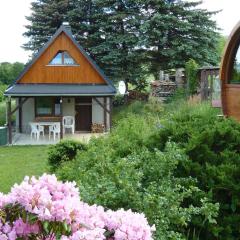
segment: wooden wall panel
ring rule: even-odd
[[[106,84],[105,80],[101,76],[88,61],[77,48],[72,41],[66,34],[62,32],[40,57],[31,67],[19,81],[19,83],[53,83],[76,84],[90,84],[94,83],[99,84]],[[69,53],[75,60],[79,66],[47,66],[59,50],[67,50]]]
[[[224,101],[225,107],[225,113],[226,115],[234,118],[239,121],[240,121],[240,87],[226,87],[225,90],[225,103]]]

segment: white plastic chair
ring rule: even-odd
[[[31,135],[30,133],[32,139],[33,137],[37,139],[38,141],[39,139],[39,137],[40,133],[38,128],[38,124],[30,122],[32,123],[30,123],[31,131]]]
[[[40,125],[38,125],[39,135],[41,135],[41,132],[44,138],[44,126]]]
[[[72,116],[64,116],[63,119],[63,132],[65,135],[65,129],[71,129],[72,134],[74,134],[75,130],[75,118]]]
[[[51,133],[53,136],[54,142],[55,140],[57,135],[58,138],[60,138],[60,133],[61,129],[60,127],[60,123],[55,123],[54,125],[50,125],[49,128],[49,140],[51,137]]]

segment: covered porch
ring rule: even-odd
[[[97,86],[69,86],[63,85],[59,86],[53,85],[16,85],[13,89],[8,89],[7,108],[8,144],[53,144],[63,138],[71,138],[81,140],[89,139],[92,133],[104,133],[109,131],[111,127],[112,97],[112,93],[106,92],[106,86],[102,85]],[[65,118],[72,119],[73,128],[67,128]],[[51,132],[53,128],[59,128],[59,132],[56,135],[56,139],[53,139],[53,135]],[[34,135],[32,126],[35,125],[38,130],[34,130],[36,133],[41,127],[41,132]],[[16,103],[13,105],[11,100],[15,100]],[[95,89],[94,93],[89,91]],[[15,113],[15,120],[13,120],[13,116]],[[79,88],[82,92],[79,92]]]

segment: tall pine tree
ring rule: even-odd
[[[26,18],[31,22],[27,27],[25,35],[30,38],[29,42],[24,45],[25,49],[36,52],[49,38],[53,34],[63,21],[68,21],[72,27],[72,31],[76,39],[85,49],[89,54],[104,70],[107,75],[114,80],[123,80],[136,83],[141,79],[144,73],[144,69],[142,66],[143,53],[138,46],[141,18],[141,6],[140,1],[132,0],[121,1],[121,0],[38,0],[32,3],[32,15]]]
[[[29,37],[29,41],[23,46],[28,50],[37,51],[53,34],[63,21],[68,21],[71,25],[73,34],[77,40],[91,56],[103,69],[108,76],[114,80],[122,80],[133,83],[137,85],[141,85],[146,71],[157,76],[160,69],[166,70],[170,68],[183,67],[190,58],[194,58],[199,64],[216,64],[217,60],[216,48],[217,42],[216,23],[210,19],[212,13],[205,10],[198,9],[199,2],[189,2],[177,0],[37,0],[32,3],[32,15],[27,17],[30,23],[27,27],[25,36]]]
[[[74,5],[74,0],[36,0],[31,3],[32,7],[31,6],[32,14],[26,17],[30,24],[26,26],[27,30],[23,35],[29,38],[29,42],[23,45],[26,50],[30,50],[36,52],[44,45],[55,32],[58,27],[66,20],[67,13],[73,9]]]
[[[214,65],[218,63],[218,57],[216,49],[218,41],[218,35],[215,21],[211,20],[211,16],[217,13],[197,8],[201,2],[194,2],[175,0],[144,0],[144,11],[145,15],[144,24],[142,28],[142,44],[147,48],[149,60],[150,71],[157,76],[160,69],[165,70],[184,66],[185,62],[192,58],[202,65],[207,64],[212,64]]]

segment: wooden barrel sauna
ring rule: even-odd
[[[222,85],[222,106],[224,115],[235,118],[240,122],[240,21],[233,30],[230,36],[226,45],[224,53],[221,64],[220,73],[220,77]]]

